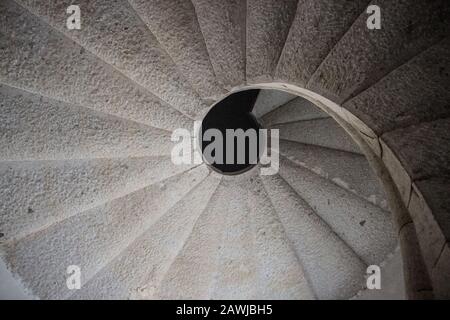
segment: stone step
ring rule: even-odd
[[[297,0],[286,0],[282,1],[276,0],[247,0],[247,46],[246,52],[247,60],[246,65],[247,81],[251,83],[271,81],[280,56],[282,52],[290,27],[295,15],[297,4]]]
[[[378,135],[394,130],[450,116],[450,91],[447,86],[450,81],[450,55],[450,36],[443,40],[389,74],[371,87],[343,105],[364,122]]]
[[[433,1],[423,0],[392,1],[388,0],[381,0],[376,3],[381,8],[381,30],[370,30],[367,26],[368,13],[363,12],[341,39],[321,64],[308,83],[307,88],[339,104],[357,95],[361,92],[370,87],[389,73],[445,37],[450,33],[450,3],[446,0],[437,0]]]
[[[385,211],[369,202],[338,186],[332,182],[286,159],[282,158],[280,162],[280,175],[336,233],[341,239],[345,241],[366,264],[379,263],[389,253],[394,249],[396,242],[396,236],[394,231],[393,220],[389,212]]]
[[[291,141],[280,140],[280,152],[283,156],[299,165],[304,167],[346,189],[384,209],[388,209],[386,196],[379,182],[365,157],[361,155],[313,145],[303,144]]]
[[[130,3],[144,22],[145,22],[156,37],[162,46],[177,65],[180,73],[186,77],[202,98],[209,99],[213,99],[217,98],[226,92],[220,87],[210,61],[205,42],[197,18],[194,6],[190,0],[129,0]]]
[[[69,103],[72,103],[156,127],[170,130],[181,127],[188,127],[191,120],[155,96],[138,86],[109,65],[87,51],[82,47],[53,29],[28,11],[11,0],[5,0],[0,3],[0,7],[4,20],[1,26],[0,41],[0,83],[6,84]]]
[[[279,133],[280,139],[288,140],[307,144],[316,145],[328,148],[355,153],[361,153],[359,148],[342,127],[341,128],[333,118],[324,118],[320,119],[308,120],[272,126],[271,129],[279,129]]]
[[[391,150],[395,150],[395,154],[409,175],[414,180],[420,180],[429,177],[435,176],[450,175],[450,139],[449,135],[450,129],[450,118],[446,118],[433,121],[426,122],[389,132],[382,135],[382,141],[388,145]]]
[[[81,160],[53,161],[0,162],[1,207],[0,232],[4,235],[1,241],[21,237],[40,230],[74,215],[116,199],[187,170],[189,166],[176,166],[172,164],[169,157],[156,157],[152,158],[102,159]]]
[[[156,291],[156,297],[160,298],[179,299],[208,299],[210,295],[211,285],[215,276],[217,268],[217,260],[218,250],[223,246],[222,235],[225,231],[225,222],[227,217],[226,206],[227,199],[223,198],[224,188],[223,184],[219,184],[214,194],[210,199],[204,211],[198,220],[191,234],[166,273],[159,287]]]
[[[322,218],[315,213],[301,197],[278,175],[261,177],[266,191],[275,209],[287,235],[291,242],[302,264],[317,298],[322,299],[344,299],[348,298],[361,288],[366,266],[354,251],[343,241],[339,237]]]
[[[2,135],[0,136],[1,160],[52,160],[98,158],[138,157],[149,156],[170,155],[172,146],[170,132],[150,127],[140,123],[128,120],[86,108],[46,98],[41,96],[0,84],[0,112],[2,116]]]
[[[276,90],[272,90],[266,89],[268,90],[263,90],[259,92],[258,96],[253,108],[252,112],[256,118],[260,118],[266,114],[274,110],[283,105],[296,98],[296,96],[282,91]]]
[[[358,300],[406,300],[404,273],[403,272],[403,260],[400,248],[398,246],[395,251],[382,263],[380,265],[380,275],[382,280],[381,289],[373,290],[365,288],[351,299]]]
[[[317,119],[326,118],[330,116],[324,112],[309,101],[301,97],[297,97],[274,110],[264,115],[260,119],[263,124],[267,127],[273,126],[274,125],[305,120],[313,120]]]
[[[195,233],[199,224],[203,223],[206,215],[204,211],[220,180],[215,177],[210,176],[204,180],[157,221],[142,233],[117,256],[112,260],[77,292],[70,298],[75,299],[130,299],[156,299],[157,290],[169,270],[175,265],[180,252],[185,247],[187,242]],[[200,254],[205,252],[204,248],[209,243],[201,243],[202,251],[196,246],[195,251]],[[172,289],[173,293],[178,292],[178,285],[183,282],[179,278]],[[203,276],[198,274],[199,268],[193,273],[191,268],[185,276],[194,275]],[[194,290],[201,286],[200,282],[191,284],[190,289]],[[102,291],[97,288],[108,288]],[[197,266],[202,269],[202,264]]]
[[[208,170],[203,166],[175,178],[177,179],[152,185],[84,212],[75,215],[48,228],[6,246],[6,256],[12,270],[18,274],[32,291],[43,299],[60,299],[68,298],[74,292],[66,287],[66,268],[71,265],[76,265],[80,267],[82,272],[82,285],[94,276],[133,242],[137,236],[152,226],[156,222],[194,187],[202,181],[208,174]]]
[[[66,26],[66,21],[68,17],[66,10],[74,2],[69,0],[53,1],[18,0],[18,2],[56,29],[109,64],[146,89],[173,106],[178,110],[190,116],[201,113],[205,106],[196,92],[179,72],[175,64],[159,43],[156,38],[138,16],[126,0],[99,0],[95,1],[81,0],[76,3],[80,8],[82,20],[81,31],[69,30]]]
[[[264,186],[260,178],[250,179],[241,186],[248,189],[247,204],[249,208],[250,221],[252,228],[255,253],[257,279],[255,287],[257,291],[256,299],[293,299],[308,300],[315,299],[315,294],[310,285],[309,280],[309,274],[306,273],[303,262],[285,230],[285,227],[279,218],[264,188]]]
[[[305,88],[310,78],[329,53],[357,18],[366,8],[368,0],[345,1],[335,0],[303,0],[298,3],[297,11],[288,36],[275,73],[275,79],[287,81]]]
[[[205,40],[211,62],[218,80],[228,89],[245,83],[246,44],[246,2],[238,0],[230,0],[226,1],[218,0],[193,0],[193,2],[200,27]]]
[[[254,285],[257,281],[257,264],[249,209],[246,200],[246,191],[231,179],[223,179],[224,191],[220,195],[222,206],[221,212],[225,215],[225,221],[222,227],[224,230],[221,235],[221,246],[217,249],[216,268],[215,275],[210,287],[210,292],[209,299],[215,300],[220,299],[250,299],[257,296],[256,289]],[[242,174],[238,179],[244,178]]]

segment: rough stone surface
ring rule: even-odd
[[[0,2],[0,104],[0,148],[0,192],[0,253],[12,275],[40,298],[260,298],[351,298],[364,284],[365,265],[382,263],[397,243],[392,216],[381,208],[374,179],[358,148],[338,124],[309,103],[296,99],[279,108],[278,99],[268,99],[261,106],[266,116],[288,141],[281,141],[283,155],[279,176],[258,177],[258,166],[243,175],[220,177],[205,167],[175,166],[168,156],[170,130],[181,127],[192,128],[190,116],[205,107],[201,100],[212,99],[225,93],[215,75],[226,88],[242,85],[244,69],[251,82],[272,80],[276,65],[294,83],[304,83],[318,66],[311,85],[318,85],[318,92],[353,107],[358,130],[378,144],[376,133],[384,133],[377,149],[399,185],[414,222],[401,230],[408,279],[420,299],[430,295],[417,261],[415,231],[426,261],[434,260],[431,276],[438,298],[447,295],[449,260],[448,248],[440,244],[448,239],[448,131],[448,53],[448,6],[443,0],[390,2],[381,0],[383,30],[367,31],[364,12],[350,28],[361,2],[315,1],[301,0],[297,11],[297,1],[253,0],[246,2],[193,0],[117,0],[81,1],[83,30],[65,30],[66,0],[50,3],[26,0]],[[66,290],[67,265],[81,265],[83,291]],[[247,62],[242,69],[244,38]],[[369,115],[359,120],[358,108]],[[296,53],[300,41],[308,46]],[[323,98],[307,94],[321,103]],[[343,119],[352,119],[349,110]]]
[[[217,299],[236,299],[255,298],[259,299],[302,298],[313,298],[301,269],[281,230],[280,224],[273,220],[272,209],[265,195],[259,194],[256,199],[254,194],[247,193],[246,188],[256,182],[251,174],[238,182],[232,178],[222,182],[210,204],[205,212],[210,217],[205,220],[199,221],[197,228],[173,264],[161,286],[160,296],[167,298],[186,298],[199,297]],[[201,252],[197,249],[199,245],[206,246],[206,250]],[[261,205],[264,206],[264,210],[255,209]],[[189,270],[200,270],[194,274]],[[258,215],[253,211],[258,210]]]
[[[296,98],[296,96],[282,91],[276,90],[261,90],[254,105],[252,112],[257,119],[272,111],[283,105]]]
[[[350,247],[334,232],[326,222],[322,220],[306,202],[300,198],[290,186],[279,176],[263,176],[262,179],[266,190],[283,225],[284,229],[294,248],[305,270],[314,292],[318,299],[341,299],[348,298],[361,288],[363,276],[365,271],[365,265]]]
[[[205,43],[196,15],[195,8],[190,0],[128,0],[142,19],[149,27],[163,47],[168,53],[177,65],[182,75],[186,76],[193,86],[203,98],[214,98],[219,96],[225,92],[219,85],[209,58],[208,52]]]
[[[448,235],[450,230],[448,221],[450,216],[448,212],[448,196],[444,193],[448,192],[450,186],[448,181],[443,183],[440,179],[430,179],[422,181],[416,182],[412,191],[410,202],[408,208],[415,226],[418,240],[421,248],[423,259],[429,270],[432,270],[438,260],[440,254],[443,246],[447,240],[444,231]],[[429,204],[435,206],[433,212],[424,199],[421,192],[418,190],[417,183],[418,183],[426,196]],[[441,228],[436,218],[441,218],[439,222],[441,222],[444,229]]]
[[[371,30],[367,28],[367,21],[368,15],[364,12],[357,20],[325,59],[307,84],[307,88],[326,97],[339,104],[368,88],[387,74],[448,35],[450,26],[450,6],[448,0],[413,0],[403,1],[379,0],[376,4],[381,8],[382,22],[381,30]]]
[[[403,166],[413,180],[423,179],[428,177],[446,174],[450,175],[450,118],[428,122],[424,122],[420,124],[397,130],[387,133],[382,136],[383,141],[393,150]]]
[[[314,210],[358,255],[366,264],[379,263],[389,253],[394,249],[396,240],[392,218],[390,214],[376,206],[314,173],[285,159],[280,160],[280,175]]]
[[[445,39],[402,66],[392,72],[380,81],[345,104],[344,107],[359,117],[378,135],[394,130],[445,117],[450,117],[450,91],[448,87],[450,79],[450,37]]]
[[[270,199],[269,199],[262,183],[261,179],[251,179],[242,186],[247,189],[247,204],[250,210],[250,221],[252,228],[253,238],[256,254],[257,285],[256,287],[257,293],[256,298],[261,299],[314,299],[316,296],[309,282],[301,260],[286,232],[283,224],[276,213]]]
[[[210,299],[229,299],[234,296],[238,295],[248,299],[255,297],[257,293],[253,284],[257,279],[257,273],[253,271],[257,268],[255,254],[253,236],[249,214],[249,209],[246,204],[245,192],[233,183],[231,188],[230,181],[223,181],[227,192],[220,197],[226,201],[225,212],[227,212],[224,231],[221,238],[222,244],[218,250],[217,262],[217,266],[213,282],[211,284]]]
[[[433,298],[433,292],[429,274],[424,263],[423,258],[421,254],[416,232],[413,223],[409,223],[401,228],[399,235],[399,239],[402,250],[402,254],[404,261],[404,271],[407,299],[427,300]]]
[[[381,148],[379,140],[375,133],[363,122],[357,117],[351,113],[346,109],[341,107],[339,110],[339,114],[346,122],[352,126],[361,138],[365,141],[375,154],[377,156],[381,158],[382,154],[381,153]]]
[[[324,147],[345,151],[356,153],[361,153],[359,148],[345,131],[337,123],[333,118],[325,118],[323,119],[308,120],[292,123],[282,124],[271,127],[273,129],[279,129],[280,138],[283,139],[307,144],[318,145]]]
[[[360,155],[312,145],[303,144],[290,141],[280,140],[280,152],[283,156],[296,163],[332,181],[338,185],[350,191],[380,207],[387,209],[387,201],[384,193],[377,179],[364,156]]]
[[[397,249],[393,255],[380,265],[381,271],[381,289],[371,290],[367,288],[354,297],[354,300],[405,300],[406,298],[403,268],[403,263],[401,253],[401,251]]]
[[[382,151],[382,160],[388,171],[399,192],[404,204],[408,204],[410,198],[412,181],[410,176],[401,163],[393,151],[388,147],[384,141],[380,139],[380,143]]]
[[[322,111],[317,107],[307,100],[299,97],[290,101],[278,108],[262,116],[262,118],[260,119],[265,126],[271,126],[284,123],[305,120],[310,120],[330,117],[326,113]]]
[[[432,275],[431,275],[434,286],[433,288],[436,299],[450,299],[450,271],[449,273],[450,267],[450,248],[448,242],[443,249],[440,258],[432,272]]]
[[[251,82],[255,82],[271,80],[276,67],[292,22],[295,16],[297,0],[286,0],[282,1],[276,0],[247,0],[247,50],[246,48],[247,63],[246,67],[247,73],[247,81]]]
[[[346,1],[326,0],[300,0],[297,7],[297,12],[293,22],[277,67],[275,77],[276,80],[283,80],[305,87],[309,79],[336,44],[350,27],[360,14],[364,11],[367,0]]]
[[[183,75],[179,73],[175,64],[160,45],[155,37],[137,15],[126,0],[81,0],[76,3],[80,8],[82,19],[82,30],[67,30],[66,25],[67,16],[66,8],[74,2],[69,0],[53,1],[21,0],[20,3],[28,8],[55,28],[122,72],[128,77],[132,79],[163,100],[190,116],[194,116],[206,107]]]
[[[83,272],[82,285],[98,273],[106,265],[130,245],[137,236],[149,228],[173,206],[188,193],[190,189],[201,182],[206,176],[208,172],[203,166],[180,176],[174,177],[174,179],[153,185],[78,214],[18,241],[8,244],[5,249],[11,269],[20,275],[25,283],[31,291],[42,298],[51,299],[67,298],[74,292],[66,287],[66,268],[70,265],[79,265]]]
[[[246,2],[239,0],[193,0],[193,2],[202,33],[204,37],[212,65],[219,82],[229,88],[245,83],[245,69],[246,59],[245,55],[246,45]]]
[[[389,147],[389,150],[395,150],[395,157],[389,155],[388,168],[401,192],[405,203],[408,204],[411,190],[411,181],[413,181],[430,209],[433,217],[422,217],[416,220],[419,213],[415,213],[416,217],[415,221],[417,229],[425,228],[430,220],[436,220],[446,239],[449,239],[450,226],[448,222],[449,218],[448,205],[450,166],[450,141],[448,134],[450,127],[450,118],[423,123],[394,131],[384,134],[382,138]],[[423,248],[436,242],[435,236],[429,237],[434,230],[426,228],[423,234],[417,234]],[[425,255],[426,263],[430,264],[429,255],[435,253],[438,248],[429,249]],[[428,210],[420,214],[431,214]],[[436,180],[432,177],[441,177]]]
[[[198,298],[203,299],[209,299],[211,294],[211,288],[217,269],[218,255],[223,245],[222,238],[227,226],[226,221],[228,215],[226,211],[226,204],[229,198],[223,196],[227,189],[221,184],[217,188],[215,193],[210,200],[189,237],[170,267],[160,285],[157,291],[158,297],[167,297],[175,299],[181,298],[190,299]],[[200,246],[204,250],[197,250]],[[197,272],[192,272],[192,270],[197,270]]]
[[[32,295],[28,293],[20,282],[15,279],[2,260],[0,260],[0,279],[2,280],[0,283],[0,300],[31,300],[36,299]]]
[[[10,0],[0,2],[0,10],[2,17],[0,40],[0,55],[3,57],[0,62],[0,81],[21,88],[63,101],[73,103],[160,128],[171,129],[189,126],[190,119],[138,86],[75,43],[52,29],[26,10]]]
[[[171,149],[173,145],[170,141],[170,133],[159,129],[152,128],[141,123],[135,122],[100,112],[87,108],[60,102],[6,86],[0,84],[0,125],[1,133],[0,138],[1,160],[43,160],[93,158],[109,157],[113,158],[164,155],[170,155]]]
[[[52,224],[76,214],[140,189],[146,186],[186,170],[187,166],[176,166],[171,163],[169,157],[156,157],[154,158],[105,159],[51,161],[2,162],[0,166],[0,212],[0,231],[3,235],[0,241],[19,237],[44,228]]]
[[[426,205],[432,213],[433,218],[438,224],[440,231],[439,233],[445,237],[446,242],[449,242],[450,238],[450,199],[449,195],[450,191],[450,176],[438,176],[430,178],[416,181],[414,183],[424,199],[426,199]],[[425,215],[429,212],[425,211],[421,213]]]
[[[169,271],[179,265],[179,257],[191,237],[197,234],[198,225],[205,222],[205,215],[204,211],[219,182],[217,178],[210,175],[171,208],[153,224],[143,232],[135,235],[135,239],[100,272],[95,275],[84,287],[70,298],[77,299],[129,299],[151,299],[158,298],[157,291]],[[198,275],[198,280],[202,277],[201,273],[193,272],[191,268],[184,276]],[[171,289],[173,295],[187,291],[179,291],[175,284]],[[209,259],[213,256],[214,251],[201,250],[202,253],[209,253]],[[202,283],[193,283],[191,289],[200,288]],[[193,262],[198,269],[204,266],[194,259]],[[98,290],[99,286],[108,290]],[[181,276],[177,283],[183,282]],[[208,246],[207,242],[201,245]]]

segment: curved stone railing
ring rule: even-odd
[[[404,270],[407,296],[411,299],[450,298],[450,249],[448,237],[449,230],[445,224],[439,224],[439,210],[445,210],[442,204],[445,200],[445,194],[436,194],[432,188],[436,187],[438,191],[445,187],[446,178],[441,178],[441,186],[439,182],[432,184],[437,178],[421,181],[414,181],[407,169],[410,164],[404,160],[398,159],[396,147],[376,134],[371,127],[347,109],[309,90],[291,84],[279,82],[269,82],[234,87],[232,92],[253,88],[282,90],[305,98],[330,115],[341,125],[360,147],[383,185],[396,223],[404,265]]]

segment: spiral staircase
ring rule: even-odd
[[[0,5],[0,249],[4,270],[0,275],[34,299],[325,299],[374,298],[376,294],[365,288],[368,265],[381,265],[386,275],[385,286],[398,293],[394,298],[450,298],[450,130],[450,37],[450,3],[445,0],[376,1],[304,0],[81,0],[77,1],[1,0]],[[280,130],[280,167],[277,175],[260,175],[260,165],[240,175],[220,175],[206,164],[176,165],[171,161],[171,132],[178,128],[191,129],[195,120],[202,120],[214,104],[230,94],[253,88],[261,89],[252,112],[263,127]],[[382,9],[382,29],[368,30],[366,7],[374,3]],[[81,8],[81,30],[66,29],[67,7],[75,3]],[[81,266],[82,288],[70,291],[66,285],[68,265]]]

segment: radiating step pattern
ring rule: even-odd
[[[366,123],[369,123],[371,128],[376,134],[381,135],[386,132],[450,116],[450,91],[448,87],[450,80],[450,57],[448,53],[450,49],[450,38],[449,36],[410,61],[393,71],[377,83],[346,103],[344,107],[355,114]],[[376,112],[371,112],[376,109]]]
[[[341,103],[355,96],[375,83],[392,71],[408,61],[448,35],[450,30],[450,3],[446,0],[413,0],[401,1],[381,0],[376,3],[381,8],[381,30],[370,30],[367,26],[368,13],[362,13],[357,20],[339,41],[308,82],[307,88],[332,100],[337,103]]]
[[[84,0],[75,2],[80,8],[82,19],[81,31],[69,30],[66,26],[66,21],[68,17],[66,10],[74,2],[69,0],[53,1],[20,0],[18,2],[43,19],[53,27],[63,33],[100,58],[113,66],[157,96],[189,116],[194,116],[206,107],[202,102],[198,95],[179,72],[175,64],[161,46],[157,40],[126,0],[98,0],[94,1]]]
[[[190,0],[128,0],[141,18],[149,27],[160,43],[177,65],[182,75],[186,76],[192,85],[203,98],[216,98],[225,93],[217,81],[197,18],[194,6]]]
[[[229,199],[223,196],[226,188],[221,183],[217,188],[202,214],[199,218],[191,234],[178,254],[161,282],[160,287],[158,288],[156,297],[162,298],[179,299],[209,299],[211,294],[211,290],[217,267],[218,255],[223,244],[222,238],[227,226],[226,221],[228,214],[226,205]]]
[[[353,295],[362,285],[362,280],[365,270],[365,264],[357,255],[330,227],[300,196],[279,176],[262,176],[262,181],[287,235],[301,262],[315,294],[318,299],[345,299]]]
[[[296,84],[305,87],[309,79],[336,44],[352,25],[357,18],[366,8],[368,1],[366,0],[345,1],[325,0],[303,0],[298,3],[296,14],[288,35],[287,39],[276,70],[275,79],[288,81]]]
[[[265,191],[261,179],[259,178],[251,178],[242,186],[248,189],[247,203],[250,210],[250,219],[254,235],[256,262],[257,282],[256,280],[257,299],[315,299],[315,294],[311,288],[305,272],[303,264],[286,233],[282,223],[279,219],[270,200]]]
[[[80,291],[75,293],[71,298],[80,299],[126,299],[130,298],[137,299],[151,299],[158,298],[158,289],[168,271],[179,266],[179,253],[185,246],[189,238],[196,235],[197,225],[204,223],[205,210],[219,183],[220,179],[210,175],[181,199],[153,224],[141,234],[135,235],[134,241],[90,280],[83,287]],[[194,276],[201,277],[200,269],[192,269],[184,275],[185,277]],[[179,291],[175,285],[171,294],[183,295],[188,291]],[[196,247],[197,253],[210,252],[204,250],[209,244],[205,243],[202,250]],[[201,283],[195,283],[190,287],[191,291],[201,287]],[[99,292],[99,287],[108,289]],[[181,277],[175,281],[182,283]]]
[[[170,140],[170,133],[164,130],[152,128],[141,123],[128,120],[86,108],[50,99],[0,84],[0,98],[1,128],[0,145],[1,151],[0,160],[56,160],[69,159],[135,157],[163,155],[169,155],[173,146]]]
[[[160,128],[172,130],[176,128],[190,127],[191,120],[169,105],[134,83],[98,58],[88,52],[82,47],[56,31],[28,11],[11,0],[5,0],[0,3],[0,11],[2,15],[2,22],[0,26],[0,54],[2,58],[0,62],[0,82],[62,101],[88,107],[100,111]]]
[[[242,299],[254,299],[257,295],[256,289],[254,285],[258,279],[255,270],[257,267],[257,262],[255,258],[255,253],[254,240],[250,218],[250,212],[246,202],[246,195],[245,191],[237,185],[235,181],[224,181],[224,185],[226,189],[222,196],[225,201],[225,205],[226,218],[224,230],[221,240],[222,244],[219,249],[216,270],[210,293],[210,298],[214,300],[221,299],[231,299],[238,296]],[[245,176],[239,176],[240,179]]]
[[[299,143],[285,140],[281,140],[279,146],[281,155],[296,163],[350,191],[380,207],[387,209],[387,201],[384,193],[380,186],[380,184],[369,165],[365,157],[361,155],[318,146]]]
[[[271,80],[280,56],[292,22],[295,16],[297,0],[286,0],[282,1],[276,0],[248,0],[247,3],[247,63],[246,67],[247,71],[247,81],[252,82],[269,81]]]
[[[200,27],[205,40],[211,62],[218,80],[228,89],[241,84],[245,83],[246,45],[246,2],[239,0],[192,0]]]
[[[92,278],[134,241],[135,237],[149,228],[180,200],[187,194],[192,187],[201,183],[208,174],[208,170],[202,166],[186,173],[128,194],[92,209],[82,212],[18,241],[9,244],[6,248],[7,258],[13,271],[19,274],[34,294],[47,299],[55,299],[66,298],[74,292],[68,289],[66,285],[66,268],[71,265],[76,265],[80,267],[82,272],[82,284]]]
[[[176,166],[172,164],[169,157],[156,157],[150,158],[103,159],[56,161],[32,161],[0,162],[0,207],[1,211],[0,220],[0,231],[3,235],[1,241],[21,237],[31,232],[42,229],[52,224],[67,218],[79,212],[87,210],[140,189],[186,170],[189,166]]]
[[[389,213],[320,176],[300,166],[294,164],[285,158],[280,160],[280,176],[285,179],[288,183],[338,235],[342,239],[352,248],[365,263],[370,264],[382,261],[385,256],[392,251],[395,246],[396,240],[392,219]]]
[[[408,163],[404,166],[413,180],[419,180],[434,176],[450,175],[450,137],[448,133],[450,132],[450,117],[448,118],[431,121],[400,129],[385,134],[381,137],[387,144],[396,150],[396,155],[402,163]],[[431,135],[435,139],[428,139]]]
[[[369,30],[366,26],[368,1],[258,0],[97,0],[80,0],[82,30],[66,29],[67,9],[71,1],[4,0],[0,2],[0,142],[0,251],[8,269],[39,299],[349,299],[363,288],[367,265],[382,263],[398,244],[391,215],[387,210],[385,195],[359,147],[334,119],[305,99],[282,91],[261,90],[252,112],[265,128],[280,129],[280,171],[274,176],[259,176],[259,166],[237,176],[221,176],[205,165],[175,165],[171,158],[171,130],[191,127],[213,101],[241,85],[282,80],[315,91],[348,109],[381,136],[380,144],[395,148],[394,152],[418,186],[433,187],[439,173],[449,173],[449,114],[448,67],[450,5],[444,0],[377,1],[382,11],[382,30]],[[68,290],[67,267],[73,265],[81,267],[82,290]],[[444,209],[438,208],[438,224],[446,225]],[[448,179],[440,177],[437,189],[441,195]]]
[[[274,125],[305,120],[312,120],[326,118],[330,116],[322,111],[317,107],[307,100],[300,97],[298,97],[282,105],[268,113],[263,115],[259,120],[267,127],[269,127]]]
[[[360,149],[353,141],[343,128],[339,126],[335,120],[331,118],[322,118],[324,119],[303,120],[305,121],[294,122],[272,126],[272,129],[278,129],[280,138],[283,139],[302,143],[316,145],[328,148],[356,153],[361,153]]]

